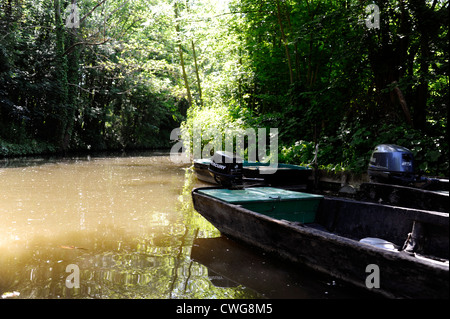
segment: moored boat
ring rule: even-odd
[[[273,185],[287,185],[285,186],[295,185],[299,188],[306,189],[307,185],[311,183],[310,177],[312,173],[312,169],[310,167],[288,164],[280,163],[276,164],[276,170],[270,174],[264,174],[269,169],[273,169],[270,163],[253,162],[242,160],[243,170],[243,177],[244,183],[250,184],[261,183]],[[193,161],[194,165],[194,171],[199,180],[212,184],[218,184],[214,177],[210,172],[209,167],[210,167],[211,159],[196,159]]]
[[[401,298],[449,298],[449,213],[429,211],[364,202],[341,198],[304,196],[299,193],[273,188],[266,191],[261,187],[234,190],[213,188],[204,188],[194,189],[192,193],[195,209],[226,236],[258,248],[295,263],[299,263],[359,287],[365,288],[388,297]],[[303,210],[304,205],[310,207]]]

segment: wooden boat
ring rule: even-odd
[[[269,213],[280,209],[272,207],[283,201],[273,196],[272,201],[257,201],[260,205],[252,208],[248,202],[238,202],[235,195],[228,201],[227,196],[220,198],[218,188],[195,188],[192,193],[194,208],[226,236],[258,248],[295,263],[301,264],[349,283],[392,298],[449,298],[449,213],[429,211],[364,202],[341,198],[325,197],[320,199],[315,215],[299,222],[297,217],[304,218],[306,214],[295,212],[297,204],[285,205],[281,208],[286,211],[281,215]]]
[[[312,183],[309,179],[312,173],[312,169],[308,167],[281,163],[277,163],[276,172],[272,174],[264,174],[265,170],[269,169],[269,163],[243,161],[243,179],[247,184],[262,183],[273,185],[295,185],[302,189],[306,189],[307,184]],[[218,184],[209,170],[210,159],[194,159],[194,170],[199,180],[212,184]]]

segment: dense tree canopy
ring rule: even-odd
[[[194,125],[238,128],[279,127],[280,160],[296,163],[311,163],[318,143],[318,164],[332,168],[365,169],[371,151],[377,143],[396,143],[412,149],[422,169],[432,174],[447,174],[448,160],[447,124],[449,71],[448,66],[448,0],[379,0],[375,1],[291,0],[52,0],[0,0],[0,155],[11,155],[67,151],[168,147],[170,130],[181,125],[186,130],[192,130]],[[369,14],[375,14],[372,3],[379,9],[379,24]]]
[[[0,57],[2,66],[0,79],[1,123],[1,133],[3,153],[14,150],[14,144],[22,145],[22,152],[34,152],[24,146],[39,145],[45,149],[60,151],[87,149],[104,149],[162,147],[169,145],[169,131],[182,120],[186,107],[181,97],[176,94],[179,75],[178,69],[172,61],[175,57],[174,28],[168,12],[158,12],[165,7],[157,6],[157,10],[152,10],[147,1],[77,1],[1,0],[1,36]],[[72,5],[79,11],[79,27],[70,19]]]

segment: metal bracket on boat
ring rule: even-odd
[[[412,232],[408,234],[407,238],[401,250],[411,255],[414,255],[417,250],[419,249],[421,241],[423,238],[423,226],[420,222],[414,221],[412,229]]]

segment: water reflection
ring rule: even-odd
[[[350,289],[338,283],[331,277],[318,274],[304,267],[287,263],[267,256],[262,252],[242,245],[225,237],[218,237],[214,238],[198,238],[194,240],[191,257],[208,268],[208,277],[216,287],[234,287],[243,285],[255,291],[262,297],[274,299],[305,299],[336,298],[352,298],[356,297],[354,289]],[[366,292],[362,292],[358,297],[374,297]]]
[[[190,255],[193,240],[197,236],[207,237],[217,234],[216,230],[194,212],[190,203],[190,190],[183,194],[185,183],[185,166],[173,164],[167,154],[157,153],[149,156],[78,158],[55,161],[19,161],[18,165],[9,164],[0,169],[0,217],[0,295],[7,296],[6,292],[19,292],[21,298],[185,298],[256,297],[253,292],[247,293],[248,289],[241,287],[224,292],[214,287],[207,278],[205,267],[191,260]],[[69,274],[65,271],[68,264],[76,264],[80,270],[80,288],[67,288],[65,282]]]
[[[167,154],[154,153],[137,156],[92,157],[52,160],[19,161],[19,166],[9,162],[0,169],[0,297],[15,296],[21,298],[262,298],[267,297],[318,298],[334,296],[348,296],[343,292],[334,292],[331,282],[315,279],[307,280],[274,264],[264,257],[250,254],[245,247],[225,241],[206,240],[220,235],[216,229],[193,210],[190,192],[193,186],[200,186],[186,170],[186,166],[173,164]],[[80,271],[80,288],[66,288],[66,266],[76,264]],[[251,264],[238,264],[243,260]]]

